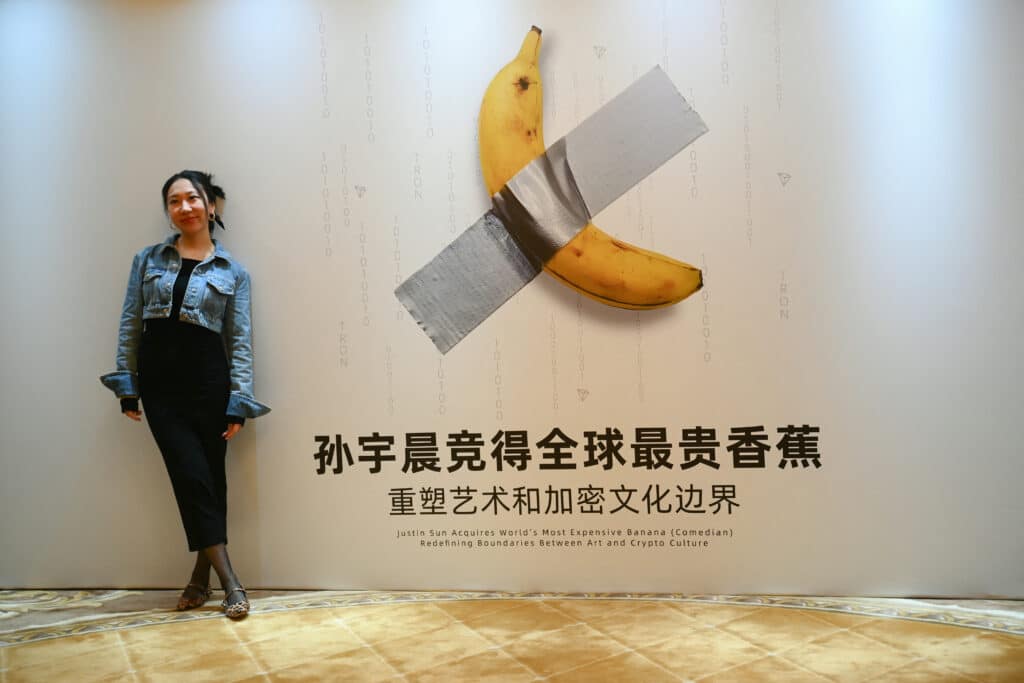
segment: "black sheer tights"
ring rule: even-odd
[[[240,581],[235,574],[224,544],[219,544],[202,549],[196,553],[196,562],[191,576],[190,583],[199,586],[209,586],[211,566],[216,572],[221,586],[225,592],[227,603],[230,605],[244,600],[244,596],[239,592],[229,593],[235,589],[241,587]]]

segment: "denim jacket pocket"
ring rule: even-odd
[[[142,280],[144,300],[149,301],[155,298],[158,298],[160,279],[166,272],[166,270],[157,268],[149,268],[144,272]]]
[[[170,292],[166,291],[166,286],[161,290],[162,284],[168,271],[164,269],[150,267],[144,273],[142,279],[142,292],[145,305],[146,317],[159,317],[164,309],[169,310],[170,306]]]
[[[213,275],[207,281],[207,285],[204,289],[203,297],[199,304],[200,311],[205,319],[211,322],[218,321],[217,327],[219,332],[221,326],[219,322],[223,320],[229,300],[235,293],[235,281]]]

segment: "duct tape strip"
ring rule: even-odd
[[[545,263],[574,237],[590,221],[591,215],[577,188],[566,154],[566,138],[561,138],[543,154],[525,167],[497,193],[492,198],[494,211],[527,256],[538,265]]]
[[[654,67],[643,76],[568,133],[566,137],[566,156],[579,191],[591,215],[595,216],[708,130],[702,119],[677,90],[661,67]]]
[[[394,293],[443,354],[449,350],[538,274],[544,262],[571,240],[595,215],[708,130],[706,126],[659,67],[655,67],[549,148],[545,154],[531,162],[492,198],[495,207],[396,289]]]
[[[431,261],[401,284],[395,291],[396,296],[427,334],[441,353],[445,353],[540,272],[541,266],[530,261],[515,242],[502,223],[492,212],[487,212]]]

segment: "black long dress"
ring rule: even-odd
[[[230,390],[229,368],[221,335],[203,327],[179,320],[179,313],[190,276],[200,261],[184,258],[174,286],[170,318],[145,320],[139,355],[140,395],[148,423],[165,462],[180,512],[190,552],[226,542],[226,489],[225,466],[226,442],[222,435],[229,420],[225,414]]]

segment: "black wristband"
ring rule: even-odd
[[[122,413],[128,412],[130,411],[135,412],[139,411],[139,399],[135,397],[120,398],[121,409]]]

